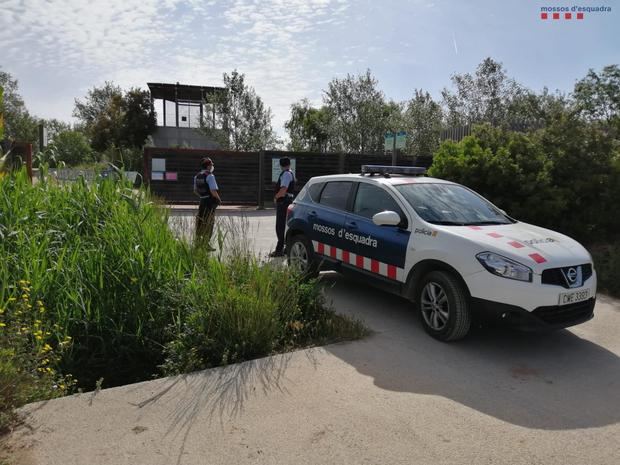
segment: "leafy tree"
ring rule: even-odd
[[[330,133],[330,127],[332,123],[332,115],[326,107],[317,108],[313,108],[307,99],[303,100],[291,106],[291,118],[285,123],[285,127],[289,135],[291,150],[298,151],[325,152],[329,151],[331,146]]]
[[[601,120],[609,122],[620,117],[620,67],[617,65],[610,65],[604,67],[600,73],[590,69],[586,77],[577,82],[573,94],[578,111],[588,119]]]
[[[114,98],[122,98],[122,89],[107,80],[102,87],[95,87],[88,92],[84,101],[75,98],[75,107],[72,115],[75,117],[88,129],[95,125],[101,114],[104,113]]]
[[[474,75],[467,73],[453,75],[451,79],[455,88],[454,92],[444,88],[442,94],[447,113],[447,124],[455,126],[487,122],[497,126],[506,122],[507,108],[511,101],[519,94],[521,87],[513,80],[508,77],[501,63],[497,62],[490,58],[486,58],[478,66]]]
[[[520,88],[511,101],[507,105],[505,122],[504,126],[511,129],[521,131],[527,131],[541,129],[551,121],[560,117],[564,114],[572,111],[572,101],[565,95],[559,92],[552,93],[545,87],[541,93],[536,93],[528,89]]]
[[[342,79],[335,78],[328,84],[328,88],[324,95],[324,103],[332,118],[331,131],[331,138],[335,149],[346,152],[355,153],[380,152],[383,148],[384,135],[388,126],[388,119],[391,113],[390,108],[386,106],[384,94],[377,88],[378,82],[371,74],[370,69],[364,74],[356,76],[350,75]]]
[[[214,103],[217,109],[215,125],[202,121],[202,131],[225,148],[240,151],[251,151],[274,147],[278,142],[276,135],[272,127],[272,116],[271,109],[265,105],[261,97],[257,95],[254,89],[245,83],[245,75],[235,70],[229,74],[223,73],[223,79],[226,92],[216,97]],[[214,129],[219,126],[223,129]]]
[[[90,140],[93,148],[98,151],[103,152],[110,148],[141,148],[156,126],[156,119],[154,111],[150,103],[150,92],[137,89],[131,89],[123,94],[121,88],[110,82],[106,82],[103,87],[90,89],[84,101],[76,99],[73,115],[79,120]]]
[[[13,140],[28,142],[35,144],[35,151],[38,138],[38,122],[28,111],[22,98],[18,91],[18,81],[14,79],[9,73],[0,71],[0,86],[3,90],[3,98],[0,104],[0,112],[3,116],[4,126],[4,137]]]
[[[416,89],[413,98],[406,103],[406,108],[403,116],[404,124],[404,128],[407,132],[407,153],[416,156],[426,156],[431,155],[436,151],[439,146],[443,113],[440,104],[434,101],[428,92],[424,92]]]
[[[54,160],[56,163],[63,162],[70,166],[74,166],[82,163],[86,163],[95,161],[95,155],[85,135],[79,131],[67,130],[55,134],[52,142],[45,148],[45,157],[49,160]]]
[[[121,132],[121,141],[123,146],[133,148],[142,148],[148,136],[152,134],[156,126],[156,116],[151,103],[150,92],[137,88],[133,88],[126,92],[122,101],[123,122]]]
[[[57,119],[51,118],[53,119],[47,119],[42,121],[47,130],[48,143],[51,143],[57,135],[63,132],[68,131],[72,129],[70,124],[64,122]]]
[[[4,91],[3,87],[0,86],[0,140],[1,142],[4,138],[4,119],[3,108],[3,104],[4,98],[3,100]]]

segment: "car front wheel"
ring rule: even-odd
[[[435,338],[442,341],[451,341],[460,339],[466,336],[471,326],[471,316],[467,294],[463,286],[458,279],[451,274],[443,271],[433,271],[424,276],[419,286],[416,300],[422,323],[426,331]]]

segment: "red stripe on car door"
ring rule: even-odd
[[[396,266],[387,264],[387,272],[388,278],[393,279],[395,280],[397,277],[397,270]]]

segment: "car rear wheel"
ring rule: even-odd
[[[426,331],[435,338],[442,341],[451,341],[460,339],[466,336],[471,326],[471,316],[467,294],[461,282],[451,274],[443,271],[432,271],[422,278],[416,300],[422,323]]]
[[[314,252],[307,238],[303,235],[296,235],[291,238],[287,248],[287,252],[288,266],[305,277],[314,277],[318,275],[318,266],[315,259]]]

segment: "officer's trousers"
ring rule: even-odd
[[[210,198],[204,198],[200,200],[198,215],[196,219],[196,237],[207,242],[210,242],[213,231],[215,216],[215,210],[217,207],[217,202]]]
[[[286,218],[288,206],[292,203],[292,199],[287,196],[280,199],[276,202],[276,227],[277,243],[275,251],[277,253],[282,253],[284,249],[285,244],[284,239],[286,223]]]

